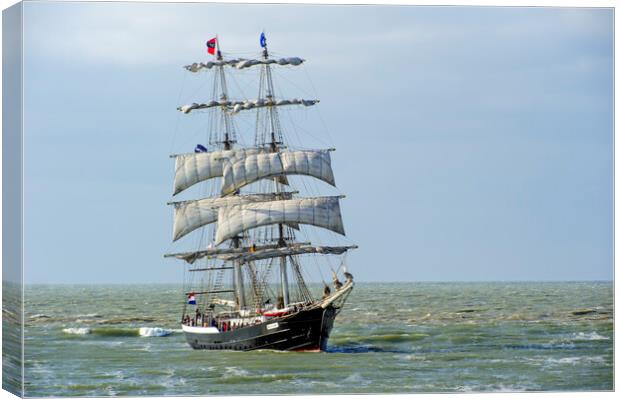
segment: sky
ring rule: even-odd
[[[36,283],[181,283],[183,264],[161,256],[180,247],[171,244],[171,211],[173,163],[168,154],[191,151],[196,143],[205,142],[205,114],[180,115],[177,105],[210,99],[209,74],[192,75],[181,66],[209,59],[203,42],[217,34],[228,56],[257,55],[259,32],[266,30],[270,50],[278,56],[300,56],[308,61],[298,68],[281,68],[275,73],[282,96],[322,99],[315,108],[283,110],[291,140],[310,146],[337,148],[332,157],[339,193],[347,194],[341,205],[348,241],[360,246],[346,261],[358,281],[612,280],[613,10],[609,9],[379,6],[253,5],[25,2],[24,9],[25,282]],[[231,87],[242,98],[253,98],[251,70],[232,80]],[[237,124],[242,138],[251,143],[252,125],[247,118]]]

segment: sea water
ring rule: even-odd
[[[103,286],[33,285],[25,287],[25,392],[26,396],[210,395],[382,393],[603,390],[613,390],[613,285],[609,282],[520,282],[516,283],[358,283],[336,321],[326,353],[315,353],[206,351],[192,350],[187,344],[179,325],[184,299],[182,287],[170,285],[117,285]]]

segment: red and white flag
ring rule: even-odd
[[[209,54],[213,55],[215,54],[216,42],[216,38],[212,38],[206,42],[207,50]]]

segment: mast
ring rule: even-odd
[[[283,144],[281,138],[281,133],[279,130],[276,107],[270,106],[268,109],[271,134],[271,138],[270,147],[272,152],[279,152],[279,145]],[[286,256],[280,256],[280,289],[283,302],[283,307],[287,307],[290,302],[289,288],[287,270]],[[266,90],[266,99],[274,101],[274,93],[271,69],[269,64],[265,64]],[[284,235],[284,226],[281,222],[278,226],[278,247],[287,247]],[[263,47],[263,56],[264,60],[268,60],[269,56],[266,38],[263,31],[261,38],[261,44]],[[274,181],[275,191],[280,192],[279,178],[275,176]],[[278,137],[276,137],[276,129],[278,129]]]
[[[245,308],[246,304],[242,268],[242,263],[237,260],[233,260],[233,275],[235,291],[237,306],[238,304],[239,309]],[[240,237],[238,236],[233,239],[233,248],[238,249],[240,246]]]
[[[232,261],[233,265],[233,284],[236,302],[239,310],[246,307],[243,278],[242,263],[238,261]],[[222,93],[220,98],[223,104],[228,101],[228,93],[224,69],[223,58],[218,35],[216,35],[216,53],[217,59],[221,64],[217,67],[220,80]],[[225,150],[231,150],[234,142],[231,138],[231,125],[230,116],[225,105],[221,105],[221,113],[224,123],[224,139],[222,142]],[[240,248],[241,244],[241,236],[235,236],[232,240],[232,247],[236,249]],[[232,195],[239,195],[238,190]]]
[[[224,124],[224,141],[223,139],[224,150],[228,150],[232,149],[233,140],[231,140],[231,126],[230,117],[226,109],[226,105],[221,105],[221,112],[223,116]],[[218,67],[218,72],[220,79],[222,90],[221,99],[224,104],[228,99],[228,93],[224,70],[224,64],[221,63]],[[223,61],[223,57],[221,51],[219,38],[216,34],[217,61]]]

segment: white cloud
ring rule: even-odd
[[[391,62],[416,56],[416,49],[449,49],[472,43],[512,41],[546,37],[559,31],[575,36],[610,34],[608,25],[600,23],[601,10],[550,9],[468,8],[382,7],[277,5],[253,5],[177,3],[50,3],[34,2],[25,4],[26,42],[27,55],[82,64],[145,66],[156,64],[174,65],[207,58],[204,43],[212,34],[219,33],[225,51],[233,55],[259,54],[258,33],[267,28],[271,50],[283,49],[280,53],[309,57],[316,64],[365,62],[374,58],[378,51]],[[290,50],[302,54],[289,54]]]
[[[307,50],[319,57],[313,57],[313,62],[348,62],[352,59],[367,59],[372,57],[372,51],[382,47],[406,49],[414,43],[423,43],[446,36],[447,31],[427,24],[409,24],[404,20],[386,27],[384,21],[364,18],[372,15],[368,8],[295,6],[269,6],[190,4],[116,3],[38,3],[27,3],[25,17],[28,55],[58,60],[70,60],[75,63],[134,66],[146,66],[150,64],[177,64],[179,60],[193,61],[206,58],[204,42],[217,32],[226,51],[233,55],[259,54],[258,35],[263,28],[268,29],[270,49],[292,49],[303,52]],[[450,35],[459,34],[454,29]]]

